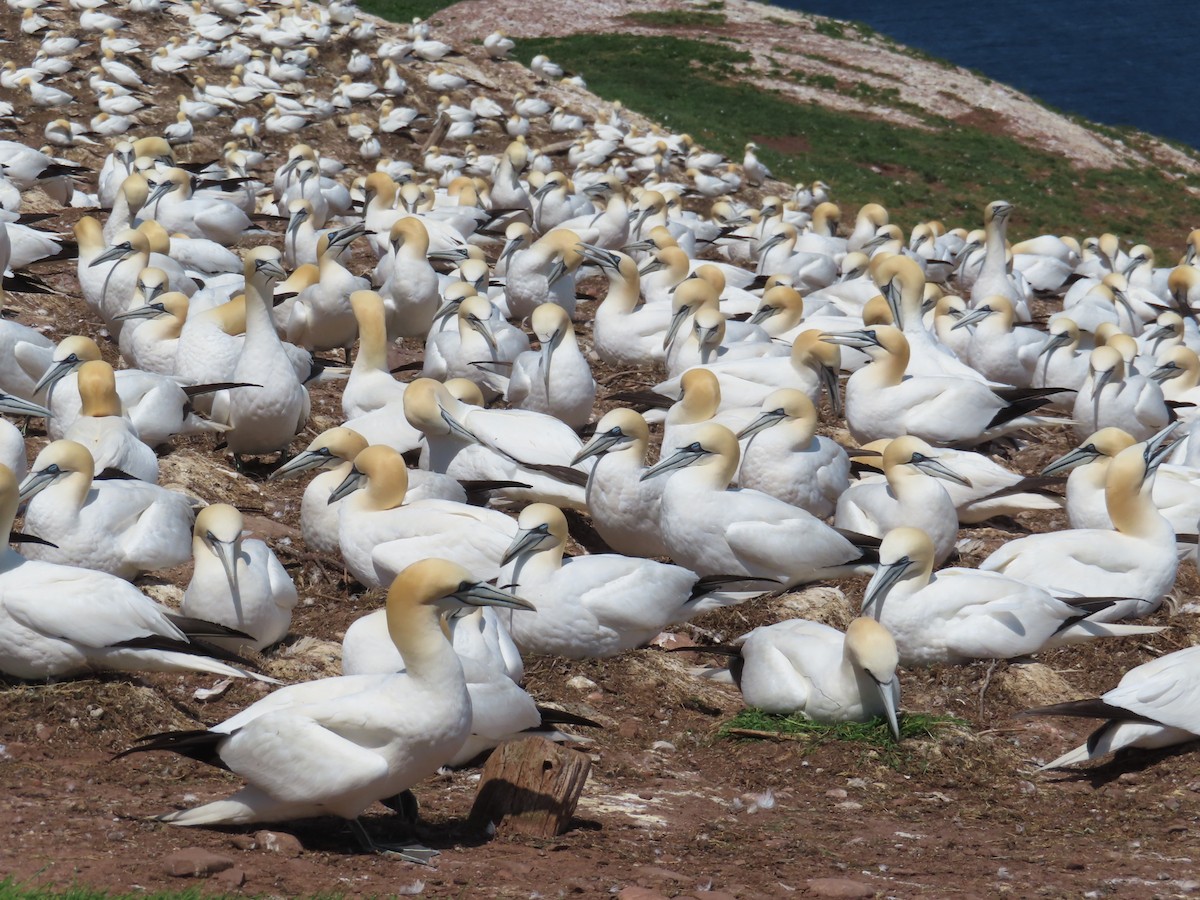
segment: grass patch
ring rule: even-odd
[[[517,51],[526,62],[539,52],[586,76],[590,89],[606,99],[616,100],[735,159],[746,141],[760,143],[760,157],[782,179],[804,184],[819,177],[832,185],[837,201],[851,209],[868,202],[884,202],[898,223],[938,218],[957,224],[979,224],[985,203],[1003,197],[1017,205],[1015,232],[1018,237],[1048,233],[1083,234],[1110,231],[1157,246],[1172,247],[1194,227],[1187,206],[1178,202],[1180,188],[1197,178],[1171,179],[1156,169],[1079,172],[1063,157],[1025,146],[988,121],[961,123],[937,117],[935,109],[924,111],[932,130],[909,129],[876,119],[793,101],[778,92],[741,81],[750,59],[747,53],[720,44],[671,36],[592,34],[522,40]],[[808,149],[801,156],[779,151],[801,143]]]
[[[873,748],[895,748],[897,744],[885,718],[877,718],[867,722],[818,723],[798,716],[787,716],[767,713],[757,709],[745,709],[722,726],[718,733],[723,737],[753,739],[754,735],[731,733],[732,728],[775,735],[789,735],[801,738],[816,745],[832,742],[846,742],[863,744]],[[965,721],[952,716],[936,716],[915,713],[899,715],[901,740],[922,740],[936,737],[941,730],[968,727]]]
[[[388,20],[404,24],[409,23],[415,17],[426,19],[451,5],[455,0],[363,0],[358,4],[362,10]]]
[[[231,895],[223,895],[197,889],[192,889],[174,892],[158,892],[112,893],[83,886],[60,889],[45,887],[37,887],[17,882],[10,878],[0,881],[0,900],[45,900],[50,897],[59,900],[123,900],[135,898],[139,900],[199,900],[203,897],[209,900]]]
[[[680,10],[667,10],[665,11],[642,11],[625,14],[621,18],[632,23],[653,27],[720,27],[726,24],[727,20],[724,13]],[[724,7],[722,3],[716,8]]]
[[[845,37],[845,25],[837,20],[829,19],[818,19],[814,21],[814,29],[816,33],[831,38],[840,39]]]

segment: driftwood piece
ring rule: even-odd
[[[591,768],[591,758],[587,754],[558,745],[540,736],[504,743],[494,751],[485,765],[470,816],[472,826],[483,829],[490,823],[536,837],[551,838],[565,831],[574,812]]]

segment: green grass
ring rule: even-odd
[[[723,13],[679,10],[667,10],[665,11],[642,11],[625,14],[621,18],[632,23],[653,27],[719,27],[725,25],[727,20]]]
[[[884,203],[902,225],[935,216],[954,224],[977,225],[985,203],[1001,197],[1017,204],[1014,231],[1018,238],[1039,233],[1098,233],[1107,230],[1158,246],[1173,247],[1193,226],[1187,205],[1178,200],[1188,179],[1173,181],[1154,169],[1080,172],[1064,159],[988,129],[942,119],[930,110],[924,114],[929,131],[900,127],[880,120],[791,101],[780,93],[744,83],[736,77],[747,68],[748,54],[718,44],[669,36],[592,34],[522,40],[517,49],[526,62],[540,52],[587,77],[589,88],[608,100],[620,99],[625,105],[736,159],[748,139],[760,143],[760,156],[782,180],[806,183],[819,177],[832,185],[836,199],[850,209],[871,201]],[[801,145],[804,153],[779,152]]]
[[[207,900],[217,900],[224,895],[193,889],[175,892],[141,892],[124,894],[106,892],[101,890],[80,886],[60,890],[34,886],[8,878],[0,882],[0,900],[46,900],[46,898],[58,898],[58,900],[123,900],[135,898],[139,900],[200,900],[201,896]]]
[[[799,736],[817,744],[832,742],[845,742],[862,744],[876,748],[895,748],[897,744],[885,718],[877,718],[867,722],[819,723],[797,716],[787,716],[767,713],[757,709],[745,709],[722,726],[719,732],[720,736],[753,739],[747,736],[728,734],[731,728]],[[968,727],[966,721],[950,716],[934,716],[914,713],[900,715],[899,722],[902,741],[935,738],[943,729]]]
[[[395,22],[407,24],[415,17],[426,19],[451,5],[454,0],[363,0],[359,4],[360,8],[367,12]]]

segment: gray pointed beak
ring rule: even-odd
[[[671,346],[676,337],[679,330],[691,311],[690,306],[685,305],[680,307],[673,313],[672,318],[662,344],[664,350]]]
[[[558,257],[547,276],[547,282],[548,286],[553,286],[566,275],[567,271],[566,265],[562,257]]]
[[[361,487],[366,483],[366,475],[353,466],[345,478],[329,495],[327,504],[331,505],[343,499]]]
[[[655,245],[652,241],[646,240],[640,240],[628,244],[621,248],[621,252],[631,256],[635,253],[649,251],[655,249]]]
[[[625,435],[616,428],[602,434],[596,434],[590,442],[579,451],[571,462],[571,466],[576,466],[588,458],[600,456],[607,452],[625,439]]]
[[[133,251],[125,244],[121,244],[107,249],[102,252],[89,263],[89,268],[94,267],[113,260],[120,260],[125,258]]]
[[[445,422],[451,432],[472,443],[481,443],[477,437],[444,409],[440,409],[441,419]]]
[[[286,230],[287,236],[294,236],[301,226],[310,216],[309,210],[301,206],[292,216]]]
[[[34,391],[35,395],[51,387],[75,369],[80,362],[72,357],[53,364],[43,375],[36,385]]]
[[[770,305],[760,305],[758,308],[748,320],[749,324],[760,324],[778,313],[779,309]]]
[[[497,267],[502,263],[510,258],[517,250],[521,248],[523,241],[516,239],[508,241],[497,260]]]
[[[464,605],[473,607],[490,606],[519,610],[536,611],[536,607],[531,603],[516,596],[483,583],[463,584],[452,596]]]
[[[534,552],[549,544],[557,543],[557,539],[550,534],[546,526],[543,525],[533,529],[520,529],[501,559],[501,567],[525,554]]]
[[[671,456],[662,460],[652,467],[643,472],[638,481],[644,481],[665,473],[685,468],[693,464],[708,454],[697,442],[687,447],[680,448]]]
[[[542,373],[545,392],[548,399],[550,392],[550,376],[552,356],[555,347],[555,343],[560,333],[556,332],[545,340],[541,341],[539,352],[539,367]]]
[[[884,706],[890,729],[897,742],[901,739],[898,715],[892,689],[897,685],[897,676],[893,675],[892,679],[887,682],[882,682],[873,678],[878,689]]]
[[[1178,420],[1171,423],[1147,440],[1144,458],[1147,464],[1148,471],[1152,471],[1160,465],[1169,453],[1173,445],[1168,441],[1181,424]]]
[[[366,233],[366,226],[362,223],[355,223],[347,227],[328,233],[328,240],[330,244],[339,247],[346,247],[356,239]]]
[[[1180,376],[1184,371],[1173,362],[1168,362],[1153,370],[1149,375],[1151,379],[1160,384],[1162,384],[1173,378]]]
[[[498,349],[496,341],[487,324],[474,315],[467,315],[466,320],[469,327],[483,337],[493,356],[498,353]]]
[[[165,180],[155,185],[149,194],[144,204],[145,207],[149,207],[163,197],[163,196],[174,188],[174,182],[169,180]]]
[[[836,417],[840,417],[842,413],[842,403],[839,391],[839,375],[837,371],[830,367],[821,364],[818,368],[817,374],[823,386],[828,393],[832,410]]]
[[[153,303],[131,309],[113,316],[114,320],[152,319],[157,317],[166,313],[165,307],[161,304]]]
[[[286,280],[287,274],[279,262],[269,259],[265,260],[260,260],[255,263],[256,270],[265,273],[270,277],[279,280]]]
[[[1070,342],[1071,336],[1065,332],[1050,337],[1039,352],[1038,357],[1051,354],[1056,350],[1064,346]]]
[[[462,299],[447,300],[436,312],[434,318],[438,319],[450,316],[457,315],[458,310],[462,303]]]
[[[955,330],[975,324],[977,322],[981,321],[992,313],[992,309],[988,306],[984,305],[962,316],[962,318],[952,326],[951,330]]]
[[[821,338],[824,342],[861,349],[880,345],[873,332],[869,329],[839,333],[822,333]]]
[[[237,568],[237,561],[240,549],[241,535],[231,543],[219,540],[209,533],[204,536],[204,542],[219,560],[225,573],[230,590],[232,599],[240,621],[241,617],[241,602]]]
[[[1093,395],[1098,399],[1104,387],[1111,383],[1114,377],[1115,370],[1111,369],[1107,369],[1094,376]]]
[[[66,473],[56,468],[52,470],[48,469],[31,472],[22,480],[18,490],[18,503],[24,503],[48,487],[60,477]]]
[[[0,413],[12,415],[49,418],[52,412],[45,407],[6,393],[0,392]]]
[[[782,408],[761,413],[756,419],[744,428],[736,435],[739,441],[747,439],[784,421],[787,417]]]
[[[326,447],[316,451],[304,450],[282,465],[269,475],[269,480],[288,479],[309,470],[320,468],[336,460]]]
[[[639,276],[644,276],[658,271],[664,268],[664,264],[656,257],[651,257],[639,270]]]
[[[878,621],[880,609],[870,610],[878,602],[880,606],[890,591],[913,566],[913,561],[909,556],[904,556],[891,563],[879,566],[865,589],[862,607],[862,615],[870,615]]]
[[[935,459],[923,456],[913,460],[913,466],[935,477],[954,482],[966,487],[971,487],[971,482]]]
[[[1041,472],[1041,476],[1049,476],[1072,468],[1077,465],[1088,463],[1097,458],[1101,455],[1092,444],[1088,444],[1074,449],[1045,466]]]
[[[469,253],[465,249],[457,248],[450,248],[448,249],[432,251],[427,254],[427,259],[440,262],[455,263],[461,262],[469,257]]]

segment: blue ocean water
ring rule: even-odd
[[[915,4],[904,0],[772,0],[778,6],[862,23],[897,41],[974,70],[1012,86],[1056,108],[1103,124],[1132,127],[1200,148],[1200,104],[1193,93],[1197,66],[1195,14],[1197,7],[1181,2],[1132,3],[1097,0],[1086,4],[1061,0],[1013,0],[1003,3],[971,3],[960,0],[923,0]]]

